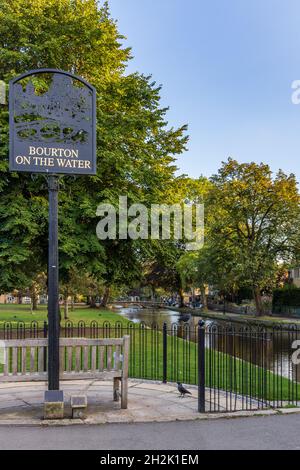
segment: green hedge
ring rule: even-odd
[[[293,286],[291,286],[281,289],[276,289],[273,293],[273,312],[279,312],[287,308],[291,307],[296,308],[300,308],[300,289]]]

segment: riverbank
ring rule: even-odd
[[[289,319],[285,317],[276,316],[266,316],[258,317],[251,315],[236,314],[227,312],[225,314],[222,312],[218,312],[211,310],[206,310],[198,309],[194,310],[190,308],[165,307],[166,309],[179,312],[185,314],[191,314],[192,316],[208,318],[209,319],[242,324],[256,323],[267,327],[271,327],[277,324],[284,327],[288,327],[295,324],[300,326],[300,319],[292,318]]]

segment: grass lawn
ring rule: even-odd
[[[206,386],[213,389],[219,389],[259,399],[279,401],[287,401],[294,402],[300,400],[300,384],[246,361],[215,350],[206,348]],[[137,332],[131,332],[130,376],[139,378],[162,380],[163,376],[162,365],[163,361],[162,336],[160,332],[154,333],[150,329],[142,335]],[[167,362],[167,380],[173,382],[179,381],[188,384],[198,384],[197,363],[197,345],[193,342],[176,337],[168,336],[167,345],[168,349]]]
[[[37,311],[30,312],[30,305],[0,304],[0,329],[4,322],[9,322],[16,323],[20,321],[24,322],[29,325],[33,321],[38,323],[41,328],[44,321],[47,320],[47,307],[43,305],[39,306]],[[82,320],[89,324],[92,321],[96,321],[100,323],[107,321],[114,323],[120,321],[127,324],[128,320],[122,316],[108,309],[99,309],[79,306],[74,308],[74,312],[69,309],[69,320],[77,323]],[[61,314],[63,319],[63,308],[61,308]],[[64,324],[64,320],[62,320],[62,324]]]

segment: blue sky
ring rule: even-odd
[[[110,0],[111,15],[118,20],[120,32],[128,38],[125,44],[132,47],[134,58],[130,63],[129,70],[152,74],[157,83],[162,84],[162,104],[171,106],[168,116],[170,125],[177,126],[188,123],[190,137],[189,150],[177,161],[181,172],[196,177],[202,174],[209,176],[217,171],[221,162],[231,156],[241,162],[253,161],[269,163],[274,173],[281,167],[284,171],[295,173],[300,181],[300,105],[291,104],[292,82],[300,78],[300,0]]]

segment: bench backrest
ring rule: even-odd
[[[118,338],[114,339],[110,338],[94,339],[76,338],[60,338],[60,379],[108,378],[113,377],[128,377],[129,343],[130,339],[129,335],[122,338]],[[4,365],[0,366],[0,381],[14,381],[47,380],[47,363],[48,339],[23,339],[21,340],[7,340],[0,343],[5,343],[6,355],[6,360]]]

